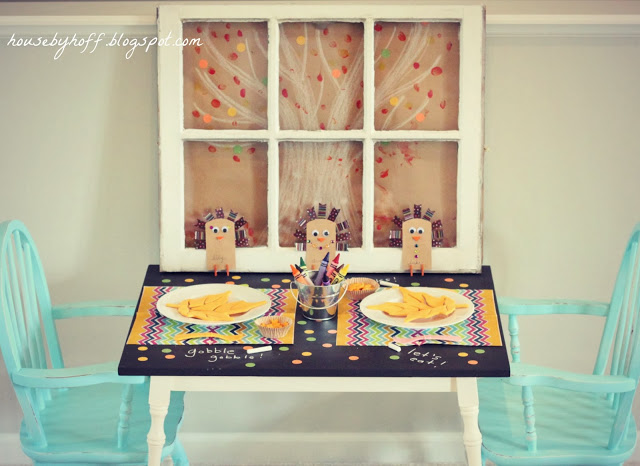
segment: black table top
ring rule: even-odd
[[[141,349],[140,345],[125,344],[118,370],[120,375],[205,376],[292,376],[343,377],[509,377],[509,364],[501,326],[499,333],[504,346],[462,346],[447,344],[425,344],[421,346],[403,346],[400,353],[383,346],[336,346],[336,334],[328,332],[337,328],[337,318],[322,322],[307,321],[305,325],[295,324],[294,344],[272,345],[272,351],[248,355],[242,344],[208,345],[148,345]],[[483,266],[481,274],[427,274],[423,276],[404,274],[354,274],[377,279],[386,279],[404,286],[419,286],[458,289],[460,283],[468,284],[469,289],[494,289],[490,266]],[[158,265],[150,265],[142,286],[181,286],[214,283],[225,283],[231,279],[224,274],[182,272],[176,273],[160,272]],[[231,273],[242,278],[235,280],[235,284],[247,284],[254,288],[265,288],[286,278],[291,279],[291,274],[243,273]],[[309,341],[304,330],[314,330],[315,341]],[[298,309],[295,322],[304,320]],[[452,282],[443,279],[454,278]],[[322,346],[331,343],[330,347]]]

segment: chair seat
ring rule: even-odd
[[[116,464],[135,463],[145,463],[147,455],[147,443],[146,436],[150,427],[150,418],[148,401],[149,387],[148,383],[133,385],[133,397],[131,404],[127,441],[121,449],[117,449],[117,436],[121,402],[124,385],[110,383],[52,391],[52,398],[41,412],[41,420],[48,442],[46,446],[34,444],[23,424],[21,430],[21,439],[23,451],[37,462],[62,462],[89,464],[94,458],[102,463],[109,462]],[[172,392],[169,410],[164,425],[166,440],[164,454],[169,454],[173,448],[177,429],[182,418],[184,392]]]
[[[602,394],[569,391],[548,387],[533,387],[535,418],[535,427],[537,434],[537,452],[527,452],[521,387],[509,384],[503,379],[480,379],[478,383],[480,402],[479,424],[483,435],[483,455],[498,465],[565,464],[595,465],[620,464],[632,454],[636,440],[636,427],[632,417],[626,434],[618,448],[614,450],[608,450],[607,445],[614,418],[614,409]]]

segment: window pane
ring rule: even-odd
[[[201,46],[192,46],[183,48],[184,96],[184,127],[200,129],[267,129],[267,23],[188,22],[183,24],[183,39],[200,38]]]
[[[349,228],[342,230],[338,225],[338,233],[350,233],[349,247],[360,247],[362,243],[362,144],[357,142],[329,142],[325,143],[305,142],[283,142],[279,144],[280,151],[279,226],[279,242],[282,247],[292,247],[298,241],[295,236],[296,230],[307,231],[297,223],[301,218],[308,219],[307,209],[313,208],[318,214],[320,202],[328,207],[326,213],[329,217],[333,208],[341,209],[335,220],[337,224],[347,221]]]
[[[222,208],[226,219],[230,211],[237,212],[237,221],[243,216],[247,224],[242,227],[246,228],[249,246],[266,246],[267,239],[267,143],[256,142],[185,142],[184,148],[185,166],[185,247],[195,247],[196,227],[197,222],[209,213],[215,214],[215,209]]]
[[[427,208],[435,212],[431,218],[432,226],[439,219],[443,225],[440,230],[444,235],[441,247],[452,247],[456,245],[457,189],[457,142],[383,142],[376,144],[374,152],[375,199],[374,220],[374,246],[379,247],[390,247],[390,231],[402,229],[394,223],[394,217],[404,218],[403,210],[410,209],[410,216],[414,215],[414,205],[421,205],[420,216],[427,214]]]
[[[363,125],[363,112],[362,108],[363,96],[363,23],[281,23],[280,29],[280,129],[327,130],[362,129]]]
[[[460,23],[410,23],[378,22],[375,27],[375,128],[379,130],[453,130],[458,128],[459,77],[460,72],[459,41]]]

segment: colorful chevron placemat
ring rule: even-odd
[[[136,312],[135,320],[130,332],[127,344],[144,345],[167,345],[186,344],[190,345],[205,344],[292,344],[294,339],[294,325],[283,339],[271,339],[262,337],[254,320],[235,324],[208,325],[183,323],[166,317],[159,313],[156,308],[157,301],[162,296],[179,287],[161,286],[159,287],[144,287],[139,306]],[[263,315],[268,316],[285,315],[295,321],[295,301],[289,294],[287,289],[263,289],[262,291],[271,298],[272,302],[271,308]],[[229,341],[212,337],[184,340],[180,342],[176,341],[175,337],[180,334],[189,333],[206,333],[211,332],[226,336],[240,337],[238,341]]]
[[[351,301],[347,300],[339,306],[338,317],[337,340],[336,344],[340,346],[384,346],[391,342],[395,337],[410,338],[425,335],[448,335],[461,337],[462,341],[454,344],[470,346],[502,346],[501,338],[493,291],[465,289],[466,290],[452,290],[470,299],[474,305],[474,313],[464,321],[449,326],[426,329],[411,329],[389,326],[371,320],[359,311],[360,301]],[[431,340],[427,343],[442,344],[436,340]]]

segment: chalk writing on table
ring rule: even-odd
[[[410,357],[409,361],[420,364],[425,364],[433,366],[441,366],[446,364],[448,362],[446,360],[442,359],[442,357],[431,351],[418,350],[417,348],[413,348],[407,352]]]
[[[240,352],[233,348],[191,348],[186,352],[185,357],[190,358],[206,358],[208,363],[214,363],[218,361],[241,360],[250,360],[262,358],[263,354],[247,354],[244,352]]]

